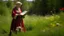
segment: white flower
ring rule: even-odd
[[[60,24],[58,23],[56,23],[56,26],[60,26]]]

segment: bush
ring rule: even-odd
[[[9,8],[7,8],[6,2],[0,2],[0,15],[6,16],[9,15]]]
[[[11,9],[12,9],[13,5],[11,1],[8,1],[6,4],[7,7]]]
[[[7,7],[3,6],[0,6],[0,15],[4,15],[4,16],[8,15],[9,11]]]

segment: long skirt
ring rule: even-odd
[[[11,29],[12,31],[16,31],[16,28],[20,26],[22,28],[23,28],[24,33],[26,31],[24,25],[23,19],[22,19],[19,17],[15,18],[17,19],[12,19]]]

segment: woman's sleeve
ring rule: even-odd
[[[12,17],[14,18],[16,15],[16,11],[14,10],[12,10]]]

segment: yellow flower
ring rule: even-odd
[[[52,28],[53,27],[57,26],[55,24],[51,24]]]

